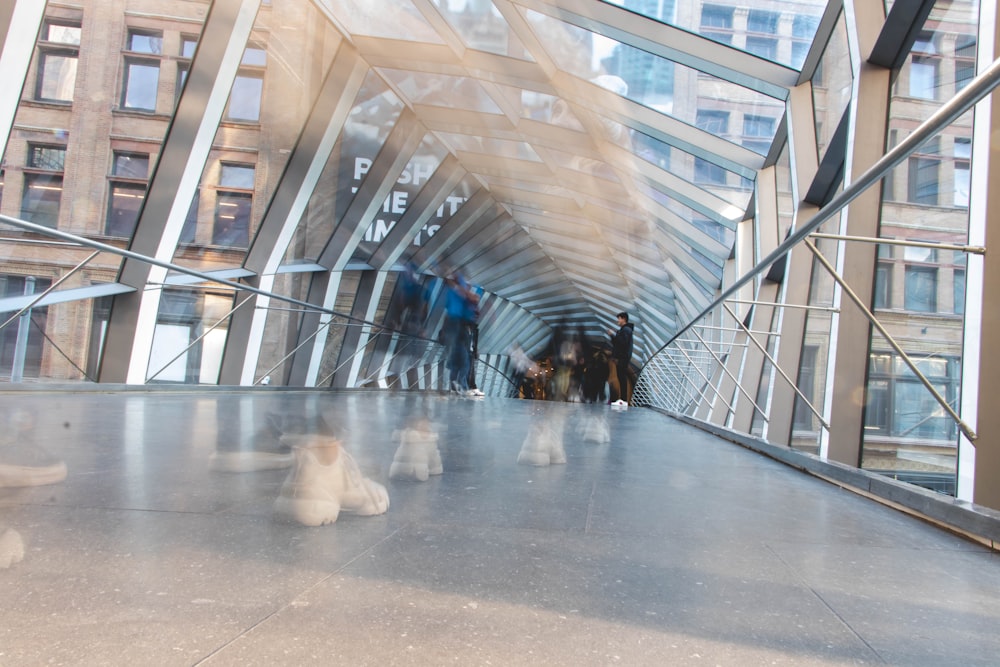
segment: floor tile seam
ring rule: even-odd
[[[255,630],[295,605],[297,601],[333,578],[340,575],[353,564],[395,536],[401,530],[397,528],[362,550],[354,556],[315,581],[290,596],[286,602],[278,606],[235,634],[192,665],[200,665],[206,663],[222,653],[228,648]]]
[[[835,608],[822,594],[806,581],[799,571],[787,561],[768,543],[764,543],[765,549],[771,552],[777,561],[781,563],[800,585],[809,591],[841,624],[867,648],[878,662],[882,664],[890,664],[873,645],[841,614]]]

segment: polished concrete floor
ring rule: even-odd
[[[0,665],[1000,665],[1000,556],[980,546],[647,409],[613,410],[606,406],[379,393],[172,391],[89,392],[33,391],[0,395],[6,430],[0,437],[0,533],[8,543],[7,563],[0,564]],[[341,515],[333,524],[311,527],[276,518],[273,507],[290,469],[221,473],[210,463],[231,446],[267,448],[276,420],[283,431],[335,430],[365,477],[386,486],[391,504],[380,516]],[[444,472],[425,481],[389,479],[400,429],[425,418],[436,434]],[[11,487],[19,471],[52,463],[65,462],[66,478],[33,486]],[[565,451],[565,464],[525,465],[522,451],[543,442]],[[26,469],[9,462],[34,457]]]

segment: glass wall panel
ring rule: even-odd
[[[302,322],[302,310],[299,306],[272,299],[268,303],[265,327],[254,376],[254,383],[283,386],[287,385],[292,359],[290,355],[300,342],[296,337]],[[305,300],[313,274],[296,272],[279,274],[275,278],[272,288],[273,293]],[[325,339],[329,334],[328,329],[323,329],[317,335]],[[340,328],[338,324],[341,320],[335,320],[331,328]]]
[[[433,135],[427,134],[423,140],[384,202],[382,207],[367,229],[353,256],[355,260],[366,263],[375,250],[385,241],[387,236],[404,214],[437,169],[448,152]],[[411,239],[406,239],[404,243],[411,243]]]
[[[853,73],[852,68],[847,65],[850,58],[845,15],[841,13],[812,80],[817,146],[820,158],[825,153],[826,149],[851,101],[852,95]]]
[[[341,220],[403,108],[402,103],[376,72],[372,71],[367,76],[341,133],[332,151],[295,233],[286,255],[286,262],[306,260],[315,261],[326,246],[334,230]]]
[[[808,304],[812,308],[806,315],[805,331],[798,369],[787,369],[790,376],[797,370],[797,387],[814,408],[823,413],[831,349],[830,344],[834,321],[833,307],[836,284],[829,272],[814,257],[812,266]],[[793,417],[793,431],[790,446],[813,454],[819,454],[822,435],[822,424],[801,398],[797,397]],[[815,239],[815,245],[829,262],[836,266],[839,250],[839,242],[829,239]],[[817,231],[829,234],[841,233],[841,217],[837,216],[825,223]],[[809,252],[803,246],[799,251]]]
[[[637,156],[686,181],[693,182],[713,195],[732,204],[725,212],[726,217],[734,222],[743,218],[753,192],[753,183],[732,172],[641,132],[632,132]]]
[[[188,207],[188,215],[174,259],[175,263],[205,271],[241,266],[317,96],[340,38],[317,9],[308,3],[293,3],[282,7],[279,15],[268,5],[262,6],[247,44],[195,196]],[[182,59],[195,48],[188,34],[177,42],[175,52]]]
[[[876,313],[889,332],[950,407],[958,409],[964,322],[965,253],[932,246],[939,244],[965,245],[968,237],[969,174],[971,165],[972,114],[968,113],[923,144],[908,160],[898,166],[885,178],[880,233],[882,238],[933,244],[929,247],[882,245],[879,251],[876,291]],[[866,403],[862,467],[951,495],[956,492],[958,428],[945,410],[877,331],[872,337],[869,367],[870,383]],[[933,114],[968,82],[978,28],[978,3],[937,2],[896,79],[890,105],[890,144],[901,142],[913,127]]]
[[[89,328],[87,324],[96,310],[94,300],[80,293],[84,290],[113,283],[118,273],[120,257],[111,253],[102,253],[14,230],[7,226],[0,226],[0,312],[0,343],[3,347],[0,363],[0,378],[22,378],[31,380],[96,381],[95,372],[104,331],[102,326]],[[50,289],[49,298],[64,301],[45,305],[35,305],[18,317],[19,313]],[[14,353],[20,343],[21,352]]]
[[[412,244],[408,245],[400,257],[400,261],[404,263],[412,258],[415,253],[431,238],[443,228],[447,226],[449,222],[458,212],[468,199],[482,187],[480,181],[468,174],[437,209],[429,221],[425,224],[414,238]]]
[[[692,31],[715,41],[744,50],[757,56],[795,68],[800,68],[814,36],[826,4],[825,0],[805,0],[792,3],[782,0],[768,0],[751,3],[730,1],[710,2],[679,2],[675,0],[603,0],[610,4],[617,5],[656,20]]]
[[[228,317],[234,302],[233,291],[204,291],[180,289],[165,289],[161,295],[159,311],[155,327],[152,351],[147,369],[146,381],[151,383],[217,384],[228,327]]]
[[[539,13],[528,10],[526,17],[550,55],[559,67],[566,71],[659,112],[700,127],[732,142],[743,144],[757,152],[766,153],[784,110],[783,103],[751,90],[711,76]],[[728,122],[723,126],[703,120],[700,114],[725,113]]]

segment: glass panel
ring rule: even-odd
[[[80,25],[59,23],[54,21],[46,21],[43,26],[40,39],[44,41],[55,43],[75,45],[80,45],[81,35],[81,29]]]
[[[78,57],[76,53],[54,52],[44,52],[40,54],[38,82],[35,96],[40,100],[68,102],[72,101],[75,87]]]
[[[106,227],[104,232],[109,236],[124,238],[131,238],[134,233],[140,210],[145,197],[146,185],[118,183],[111,186]]]
[[[138,53],[157,54],[162,54],[162,34],[156,33],[147,33],[139,31],[129,31],[127,50]]]
[[[287,252],[286,261],[314,260],[318,258],[347,209],[403,108],[402,103],[375,72],[370,72],[361,89],[342,132],[337,141],[295,233],[295,237]]]
[[[816,137],[819,155],[823,155],[851,101],[853,80],[852,68],[843,64],[851,62],[844,15],[842,11],[813,78],[813,96]]]
[[[699,183],[714,195],[729,203],[731,207],[721,212],[729,219],[735,221],[742,219],[753,193],[753,186],[733,173],[641,132],[633,132],[633,139],[637,156],[685,180]]]
[[[817,410],[823,411],[829,366],[830,346],[833,323],[833,313],[829,311],[834,305],[835,281],[818,261],[814,259],[810,279],[810,293],[808,305],[823,309],[807,311],[803,345],[798,372],[797,387],[806,395]],[[797,400],[793,420],[792,448],[819,455],[822,427],[819,421],[801,400]],[[816,239],[816,245],[826,258],[836,266],[839,244],[835,241],[827,239]],[[835,234],[840,231],[841,217],[835,217],[820,227],[819,231]]]
[[[407,71],[380,68],[379,72],[405,96],[411,103],[499,114],[500,110],[496,103],[491,99],[479,82],[471,78],[421,72]]]
[[[261,103],[264,84],[263,76],[257,75],[241,74],[236,77],[232,88],[226,115],[227,120],[251,122],[256,122],[260,120]]]
[[[656,20],[695,32],[715,41],[742,49],[773,61],[796,68],[800,67],[813,39],[826,4],[825,0],[809,0],[793,3],[770,3],[767,7],[745,2],[715,2],[695,3],[690,7],[675,0],[604,0],[609,4],[618,5]]]
[[[160,73],[159,64],[154,61],[139,61],[126,59],[125,66],[125,74],[121,103],[123,108],[148,111],[155,111]]]
[[[0,331],[0,379],[9,379],[12,373],[20,372],[23,378],[66,381],[95,380],[96,362],[104,329],[88,330],[87,324],[94,301],[78,300],[44,306],[36,306]],[[77,266],[93,254],[93,250],[63,245],[49,245],[43,257],[38,254],[38,243],[28,238],[17,238],[24,233],[7,226],[0,226],[0,264],[5,267],[0,273],[0,305],[0,324],[5,322],[40,294],[61,279],[57,292],[90,287],[113,282],[121,265],[119,256],[109,253],[100,253],[82,269],[66,277]],[[24,364],[15,370],[13,352],[19,328],[23,328],[26,339],[26,352]]]
[[[525,50],[520,41],[510,29],[502,15],[491,1],[457,0],[431,0],[466,45],[473,49],[529,60],[534,60]]]
[[[730,136],[733,127],[742,127],[742,117],[749,116],[756,120],[749,125],[758,134],[766,121],[773,123],[770,133],[753,135],[755,150],[763,143],[769,145],[785,107],[777,100],[618,42],[530,10],[526,14],[528,21],[557,65],[566,71],[659,112],[689,123],[696,120],[700,113],[713,113],[719,105],[725,107],[734,124],[720,131],[711,123],[705,128],[731,141],[740,142],[740,136]],[[731,100],[740,100],[739,108],[732,109]]]
[[[208,293],[169,289],[165,289],[162,295],[154,334],[153,349],[147,369],[146,382],[161,383],[217,384],[227,330],[226,315],[232,307],[233,297],[231,292]]]
[[[350,32],[358,35],[443,44],[441,38],[416,8],[410,0],[327,0],[323,3]]]
[[[431,135],[426,135],[419,148],[411,159],[384,202],[381,210],[366,231],[353,256],[358,261],[366,262],[383,241],[421,191],[447,154],[447,150]]]
[[[283,7],[280,19],[269,11],[259,12],[228,100],[225,119],[216,133],[185,223],[173,262],[201,270],[214,270],[241,266],[260,224],[328,70],[341,38],[319,10],[307,2]],[[181,48],[190,53],[193,46],[191,36],[183,34]],[[302,24],[314,27],[309,39],[303,39]]]
[[[431,238],[443,227],[447,225],[449,220],[459,211],[462,206],[481,186],[477,179],[470,175],[465,177],[433,214],[430,220],[425,224],[414,238],[413,242],[403,252],[400,259],[404,262],[413,256],[425,242]]]
[[[460,151],[491,155],[501,159],[507,159],[526,160],[539,162],[541,160],[530,145],[525,142],[518,142],[509,140],[497,139],[475,135],[446,132],[438,132],[437,136],[454,151]]]
[[[963,268],[964,254],[922,247],[903,247],[879,261],[899,284],[885,290],[893,316],[882,323],[951,406],[957,408],[962,356],[965,274]],[[892,364],[871,365],[869,373],[883,384],[878,400],[885,404],[876,425],[867,414],[862,467],[948,494],[955,494],[957,426],[897,354],[886,352],[886,344],[876,332],[871,339],[872,356],[891,357]],[[967,113],[924,144],[907,161],[894,169],[884,182],[880,230],[881,237],[961,245],[967,242],[971,156],[972,114]],[[967,81],[978,28],[979,3],[938,3],[933,10],[899,74],[890,103],[890,146],[902,141],[909,132],[940,109],[940,102],[953,96]]]

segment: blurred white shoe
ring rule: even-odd
[[[282,442],[290,444],[295,454],[295,467],[286,479],[274,506],[275,514],[308,526],[317,526],[335,522],[341,512],[367,516],[381,514],[387,511],[390,502],[385,487],[363,476],[354,460],[333,436],[311,435],[282,436]]]

